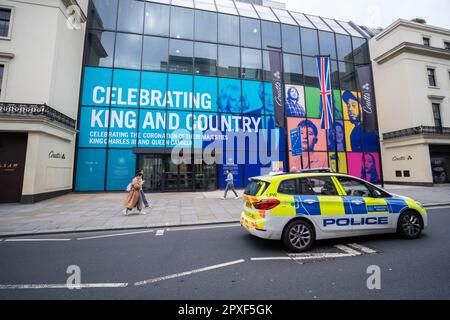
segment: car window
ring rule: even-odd
[[[337,196],[338,193],[332,180],[331,177],[312,177],[310,178],[303,178],[299,179],[299,186],[301,195],[308,195],[327,196],[325,195],[333,196]]]
[[[256,196],[260,190],[263,192],[267,189],[267,187],[269,184],[263,181],[257,180],[252,180],[248,185],[244,192],[245,195]]]
[[[392,196],[386,192],[382,190],[377,188],[370,185],[368,185],[368,187],[370,190],[373,196],[373,197],[378,198],[391,198]]]
[[[289,195],[298,195],[297,185],[296,183],[297,179],[292,179],[288,180],[285,180],[281,182],[278,189],[278,193]]]
[[[361,197],[372,197],[372,195],[370,191],[365,184],[355,179],[350,178],[346,177],[337,177],[338,180],[348,196]]]

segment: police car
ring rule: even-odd
[[[300,252],[307,251],[313,244],[315,240],[388,233],[397,233],[401,236],[408,239],[417,239],[421,234],[423,229],[427,227],[427,214],[421,203],[409,198],[390,193],[374,185],[355,177],[343,174],[332,173],[327,169],[303,171],[293,174],[281,174],[250,178],[250,181],[244,193],[245,202],[240,221],[242,226],[255,236],[267,239],[282,240],[286,247],[293,252]]]

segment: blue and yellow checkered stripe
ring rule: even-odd
[[[310,216],[345,215],[350,215],[391,214],[397,214],[410,207],[412,203],[408,205],[407,201],[400,199],[379,199],[339,196],[328,196],[324,197],[318,196],[294,196],[294,204],[296,217],[305,215]]]

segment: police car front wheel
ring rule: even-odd
[[[283,236],[283,243],[290,251],[295,252],[303,252],[308,250],[312,245],[315,239],[315,235],[313,226],[309,223],[303,220],[294,220],[287,225],[284,231]]]
[[[420,237],[423,227],[422,220],[419,213],[412,211],[405,211],[399,218],[397,231],[400,236],[407,239],[416,239]]]

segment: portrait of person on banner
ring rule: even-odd
[[[310,119],[306,120],[301,120],[298,125],[301,131],[302,141],[302,146],[303,152],[326,151],[326,130],[321,129],[320,123],[320,119]]]
[[[305,117],[306,115],[305,107],[304,90],[303,86],[287,85],[285,87],[285,104],[286,112],[287,116],[294,117]]]
[[[303,168],[306,169],[328,168],[328,157],[326,152],[310,152],[309,155],[309,163],[308,163],[304,161],[304,165]]]
[[[274,142],[273,144],[274,150],[271,147],[271,151],[273,151],[280,150],[285,147],[284,139],[285,137],[281,135],[283,131],[276,127],[276,123],[274,111],[274,104],[272,90],[272,84],[260,82],[259,84],[258,93],[260,101],[262,106],[265,105],[265,116],[263,120],[263,125],[262,129],[267,129],[264,132],[266,142],[268,147],[272,146],[271,135],[273,129]]]
[[[372,153],[352,152],[347,153],[348,162],[348,166],[349,174],[360,178],[372,183],[377,184],[381,183],[380,166],[379,153]]]
[[[240,82],[239,80],[225,79],[220,79],[219,82],[220,91],[219,96],[219,104],[221,112],[236,113],[241,113],[241,95]]]
[[[345,134],[344,125],[343,121],[336,121],[335,124],[335,130],[332,127],[332,129],[328,131],[328,150],[331,151],[336,151],[336,145],[337,147],[337,151],[345,151]],[[335,132],[333,131],[336,131],[336,135]],[[336,136],[336,141],[335,139]]]
[[[378,184],[381,183],[379,165],[379,154],[377,153],[365,153],[362,157],[362,166],[361,177],[365,180],[369,182],[374,184]]]
[[[251,81],[242,81],[242,97],[243,113],[248,114],[260,115],[263,114],[264,96],[261,99],[261,89],[263,86],[263,82]]]
[[[349,140],[347,144],[351,146],[348,151],[360,152],[361,151],[378,151],[378,138],[376,134],[371,132],[363,132],[363,128],[362,123],[363,119],[362,115],[362,111],[359,98],[352,92],[347,90],[343,93],[342,98],[344,103],[345,113],[345,118],[349,120],[352,125],[354,126],[348,134],[349,136]]]

